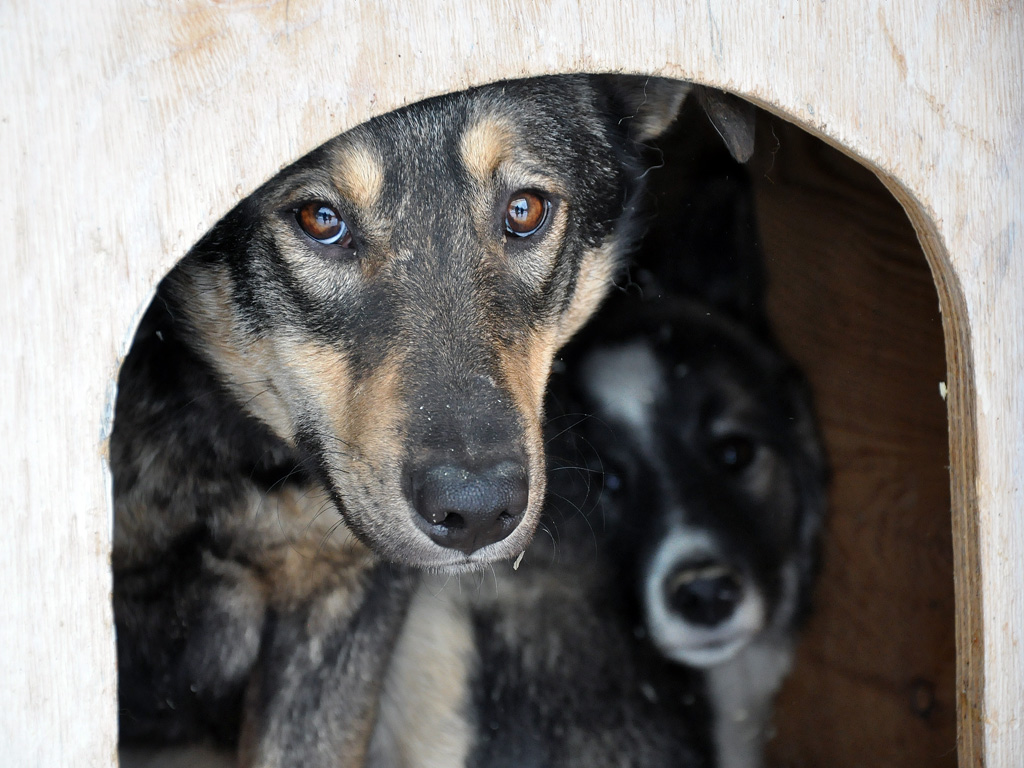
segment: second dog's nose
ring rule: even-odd
[[[665,594],[669,608],[688,623],[709,627],[717,626],[731,617],[742,597],[743,589],[738,574],[726,566],[718,563],[695,563],[676,568],[665,581]]]
[[[480,470],[442,464],[413,470],[410,484],[411,502],[421,519],[419,523],[431,539],[442,546],[459,550],[469,554],[489,544],[502,540],[516,528],[526,508],[529,494],[529,485],[526,470],[520,463],[508,460]]]

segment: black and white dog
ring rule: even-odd
[[[390,671],[371,755],[373,766],[555,767],[757,765],[774,695],[789,666],[795,629],[808,604],[825,501],[826,468],[807,391],[798,372],[775,348],[726,315],[699,303],[622,301],[567,354],[565,370],[553,383],[549,429],[550,499],[540,522],[544,531],[516,565],[482,581],[424,588],[416,598]]]
[[[623,468],[615,475],[621,515],[627,529],[641,519],[646,524],[633,549],[644,622],[650,640],[666,658],[703,670],[706,693],[713,714],[717,759],[722,766],[756,766],[774,697],[790,664],[794,631],[807,608],[816,566],[816,544],[825,506],[825,463],[807,393],[797,372],[772,347],[754,340],[745,328],[697,305],[680,305],[647,339],[625,337],[621,343],[599,346],[585,361],[582,377],[604,418],[623,427],[630,437],[628,453],[611,449],[604,454]]]

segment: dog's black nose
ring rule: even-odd
[[[665,595],[669,609],[688,623],[708,627],[720,624],[732,616],[742,598],[743,590],[740,578],[731,568],[720,563],[704,562],[685,564],[674,569],[665,580]]]
[[[525,468],[518,462],[506,460],[489,467],[473,470],[449,464],[435,465],[412,470],[409,486],[410,500],[421,519],[420,524],[433,541],[445,547],[456,549],[469,554],[487,545],[504,539],[517,527],[527,507],[529,484]]]

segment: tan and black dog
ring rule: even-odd
[[[162,282],[121,371],[111,449],[115,498],[114,570],[122,742],[242,739],[242,763],[254,765],[358,765],[374,721],[378,688],[415,579],[409,566],[450,572],[471,570],[524,551],[536,525],[545,491],[541,420],[551,358],[597,307],[635,234],[645,143],[669,125],[689,87],[682,83],[645,78],[568,76],[495,84],[411,105],[348,131],[286,169],[231,211]]]

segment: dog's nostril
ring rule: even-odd
[[[410,501],[417,513],[425,532],[438,544],[470,553],[506,537],[515,529],[527,506],[529,493],[529,485],[525,467],[518,462],[506,460],[489,467],[473,470],[448,464],[412,469],[409,484]]]
[[[450,512],[445,515],[443,519],[433,524],[444,526],[450,530],[456,530],[465,527],[465,521],[463,517],[457,513]]]
[[[665,580],[665,596],[670,610],[689,623],[710,627],[717,625],[731,617],[742,598],[743,588],[739,575],[729,567],[719,563],[706,562],[684,565],[674,569]]]

